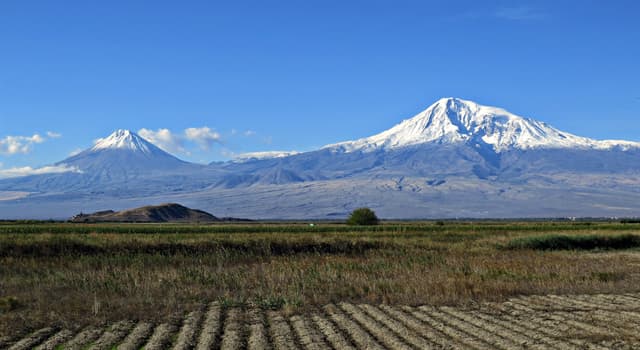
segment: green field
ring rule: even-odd
[[[602,222],[412,222],[386,223],[373,227],[357,227],[338,224],[266,223],[207,225],[87,224],[6,222],[0,224],[0,336],[22,333],[44,326],[77,327],[110,323],[120,320],[154,321],[172,316],[181,319],[186,311],[215,300],[224,306],[276,309],[286,313],[311,311],[330,303],[348,302],[352,303],[422,305],[465,305],[482,301],[501,301],[513,296],[536,294],[582,294],[640,292],[640,238],[640,225]]]

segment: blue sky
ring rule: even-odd
[[[143,132],[162,141],[180,158],[200,162],[226,159],[238,153],[273,150],[310,150],[330,143],[372,135],[418,113],[439,98],[453,96],[501,107],[517,114],[542,120],[573,134],[601,139],[640,140],[640,1],[351,1],[313,0],[297,1],[5,1],[0,1],[0,168],[37,167],[61,160],[77,150],[90,147],[94,140],[120,128]]]

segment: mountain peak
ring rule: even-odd
[[[477,106],[477,103],[474,102],[469,100],[465,100],[460,98],[454,97],[443,97],[437,101],[433,104],[430,106],[434,106],[438,105],[441,106],[445,106],[449,108],[453,108],[466,105],[470,105]]]
[[[387,130],[371,137],[329,145],[324,148],[347,152],[358,151],[372,151],[378,149],[392,149],[428,143],[449,144],[466,144],[475,148],[492,149],[498,153],[511,149],[552,148],[591,148],[598,149],[640,147],[637,143],[613,141],[599,141],[577,136],[554,128],[543,122],[518,116],[500,108],[481,105],[472,101],[450,97],[438,100],[423,111]]]
[[[96,140],[92,147],[59,162],[55,165],[64,165],[76,167],[89,177],[91,181],[97,181],[102,178],[111,181],[134,178],[143,174],[152,173],[156,174],[177,172],[199,168],[197,165],[185,162],[164,151],[130,130],[118,129],[107,137]]]
[[[447,110],[458,111],[464,109],[469,109],[473,110],[477,109],[482,106],[473,101],[454,97],[445,97],[438,100],[426,109],[438,108],[443,110]]]
[[[137,151],[148,154],[151,153],[154,146],[134,132],[124,129],[118,129],[112,133],[112,134],[105,138],[98,139],[92,149],[93,151],[109,149],[119,149]]]

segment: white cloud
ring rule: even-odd
[[[202,151],[209,152],[214,144],[223,144],[223,138],[220,133],[209,127],[208,126],[198,127],[187,128],[182,131],[172,131],[166,128],[161,128],[154,130],[143,128],[138,131],[139,135],[153,144],[170,153],[178,154],[191,155],[196,145]],[[231,135],[237,135],[237,130],[233,129]],[[245,131],[242,135],[246,135]]]
[[[213,130],[208,127],[203,127],[199,128],[189,128],[185,130],[185,137],[189,140],[198,144],[202,150],[208,151],[214,143],[221,143],[221,135],[217,132]]]
[[[62,136],[60,133],[53,132],[51,131],[47,131],[47,133],[46,133],[49,138],[58,138]]]
[[[177,134],[172,133],[169,129],[163,128],[156,130],[156,131],[144,128],[138,131],[138,134],[145,139],[164,150],[171,153],[175,153],[190,154],[184,147],[184,141],[182,136]]]
[[[34,144],[38,144],[43,142],[47,139],[36,133],[31,136],[6,136],[0,140],[0,154],[9,155],[22,154],[26,154],[30,153]]]
[[[250,137],[256,135],[256,132],[252,130],[246,130],[244,133],[245,136]]]
[[[84,150],[80,148],[76,148],[78,149],[75,149],[69,153],[69,157],[74,156],[82,152]]]
[[[25,176],[32,175],[36,175],[57,173],[73,172],[79,173],[83,172],[76,167],[71,167],[64,165],[48,166],[37,168],[33,168],[28,166],[24,167],[17,167],[6,169],[0,169],[0,178],[9,178]]]

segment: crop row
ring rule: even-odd
[[[553,295],[514,298],[502,303],[486,303],[471,307],[394,306],[341,303],[327,305],[316,311],[303,314],[286,315],[282,312],[248,307],[224,307],[217,303],[211,303],[186,314],[181,322],[153,324],[146,322],[121,321],[105,327],[91,327],[79,330],[44,328],[18,339],[0,339],[0,348],[13,350],[28,349],[265,349],[520,349],[619,349],[637,348],[640,344],[640,294],[608,295],[590,295],[560,296]]]

